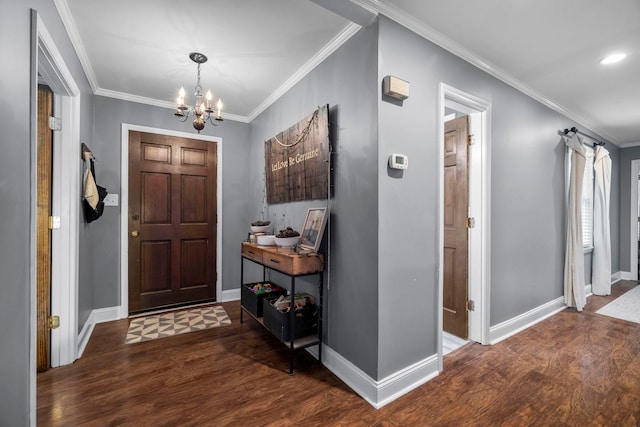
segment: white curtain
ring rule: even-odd
[[[567,190],[567,231],[564,276],[564,285],[565,303],[581,312],[586,302],[584,258],[581,208],[582,190],[586,158],[593,155],[593,150],[585,146],[581,137],[577,134],[572,137],[564,137],[567,148],[566,168]]]
[[[594,246],[592,262],[592,292],[596,295],[610,295],[611,291],[611,252],[610,229],[610,217],[609,213],[610,199],[611,171],[611,160],[608,152],[604,147],[600,146],[596,148],[594,163],[595,178],[594,199]]]

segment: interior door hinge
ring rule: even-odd
[[[62,128],[62,123],[61,119],[50,115],[49,120],[49,126],[50,130],[56,131],[60,131]]]
[[[51,329],[55,329],[59,327],[60,325],[60,320],[59,316],[55,315],[53,315],[48,317],[48,328]]]
[[[58,216],[50,216],[49,219],[49,229],[53,230],[60,229],[61,225],[61,218]]]
[[[467,141],[468,145],[472,145],[476,143],[476,139],[474,134],[470,134],[469,136],[468,134]]]
[[[466,304],[467,311],[474,311],[475,309],[475,304],[473,300],[468,300]]]
[[[473,217],[468,217],[467,220],[467,228],[469,228],[470,229],[475,227],[475,218]]]

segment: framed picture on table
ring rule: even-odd
[[[327,221],[327,210],[326,206],[321,208],[309,208],[305,218],[304,224],[302,228],[300,240],[298,246],[303,249],[310,250],[314,252],[317,252],[320,246]]]

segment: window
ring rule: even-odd
[[[581,207],[582,219],[583,245],[584,249],[593,249],[593,206],[594,184],[594,156],[587,156],[585,166],[583,183]]]

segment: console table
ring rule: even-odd
[[[263,266],[263,281],[265,281],[267,269],[274,270],[289,277],[289,284],[292,302],[295,298],[295,284],[298,277],[318,275],[318,298],[317,302],[318,316],[318,326],[316,334],[294,339],[295,310],[290,310],[289,335],[290,341],[281,341],[290,349],[290,360],[289,375],[293,375],[294,369],[294,350],[318,345],[318,360],[322,362],[322,346],[323,300],[323,255],[314,253],[305,255],[284,252],[283,249],[267,246],[259,246],[254,243],[243,242],[241,252],[241,287],[245,286],[244,279],[244,260],[248,260]],[[245,312],[259,323],[264,326],[262,319],[255,316],[244,307],[241,302],[240,320],[243,324],[243,313]]]

